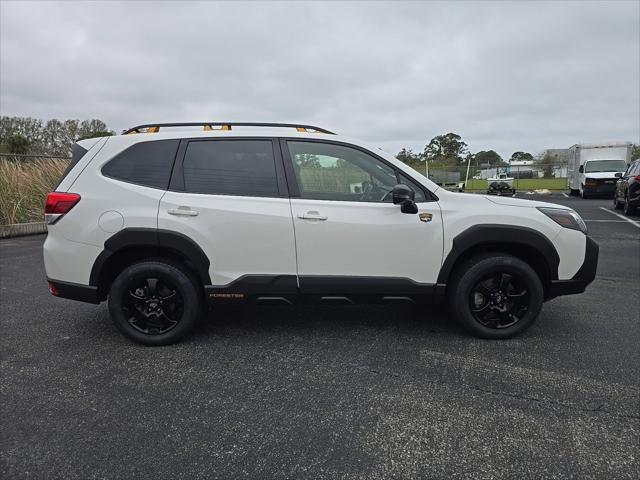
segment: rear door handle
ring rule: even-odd
[[[200,213],[198,211],[192,210],[188,207],[179,207],[176,209],[168,209],[167,212],[172,215],[183,216],[196,216]]]
[[[308,212],[301,214],[298,215],[298,218],[305,220],[310,220],[325,221],[329,218],[326,216],[320,215],[319,212],[315,211],[308,211]]]

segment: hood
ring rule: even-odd
[[[542,207],[561,208],[559,209],[571,210],[570,208],[563,205],[540,201],[535,200],[521,199],[509,197],[493,196],[486,195],[482,197],[495,204],[500,205],[519,207],[527,207],[529,208]]]
[[[613,171],[615,172],[600,172],[584,173],[585,178],[602,179],[610,179],[615,178],[615,174],[618,173],[625,173],[623,172],[617,172]]]

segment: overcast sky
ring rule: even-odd
[[[539,152],[546,148],[567,147],[575,143],[607,140],[640,141],[640,1],[596,2],[344,2],[225,3],[207,2],[1,2],[0,114],[64,119],[100,118],[116,131],[145,122],[219,120],[313,123],[352,137],[366,139],[395,154],[402,146],[420,151],[433,136],[451,131],[460,134],[474,152],[493,148],[507,159],[514,150]]]

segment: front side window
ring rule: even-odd
[[[391,193],[394,186],[398,183],[395,171],[390,167],[376,158],[358,149],[339,145],[315,142],[289,141],[288,146],[297,180],[300,187],[301,198],[323,200],[373,202],[392,202]]]
[[[189,142],[185,154],[183,165],[185,191],[193,193],[267,197],[275,197],[279,196],[274,154],[271,140],[207,140]]]

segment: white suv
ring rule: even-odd
[[[72,162],[57,188],[46,199],[48,234],[43,251],[50,292],[56,296],[95,303],[107,300],[113,322],[127,337],[147,345],[173,344],[193,328],[205,307],[236,302],[289,303],[300,301],[350,304],[364,302],[426,302],[446,299],[455,319],[472,334],[486,338],[508,338],[523,331],[535,321],[545,300],[556,296],[583,292],[595,276],[598,250],[579,215],[569,208],[542,202],[448,192],[381,150],[317,127],[290,124],[194,123],[142,125],[119,136],[80,141],[74,148]]]

